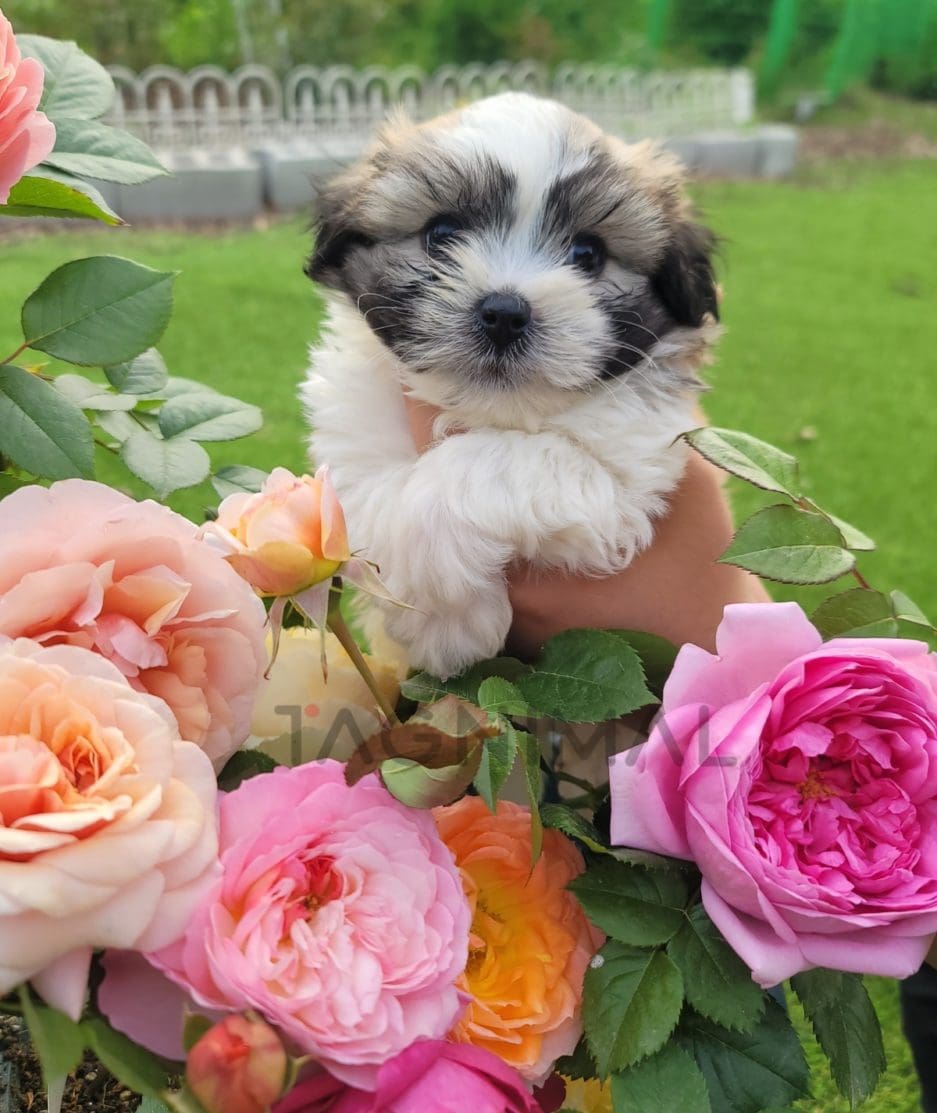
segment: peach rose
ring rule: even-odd
[[[590,960],[604,941],[565,886],[585,868],[582,857],[571,841],[555,830],[544,831],[543,852],[531,872],[530,814],[528,809],[502,800],[493,815],[480,797],[466,797],[452,805],[434,810],[438,830],[460,868],[473,915],[469,962],[459,983],[472,999],[451,1037],[487,1049],[514,1067],[530,1081],[539,1084],[549,1075],[556,1059],[573,1051],[582,1032],[580,1009],[584,975]]]
[[[163,698],[175,715],[182,737],[200,745],[219,766],[247,738],[254,697],[266,663],[264,636],[265,613],[262,604],[215,550],[198,538],[196,526],[176,513],[149,501],[139,503],[102,484],[75,479],[53,484],[50,488],[24,487],[0,501],[0,635],[29,637],[44,644],[70,644],[93,650],[112,661],[135,689]]]
[[[131,689],[117,668],[95,653],[69,646],[45,648],[27,639],[0,641],[0,997],[28,979],[48,1002],[77,1019],[83,1002],[92,949],[107,946],[149,951],[170,944],[180,936],[217,872],[216,783],[210,761],[196,745],[180,740],[176,722],[162,701]]]
[[[22,59],[11,25],[0,10],[0,204],[5,203],[13,186],[31,169],[44,160],[52,150],[55,139],[55,127],[38,109],[44,82],[44,72],[40,63],[33,58]]]
[[[282,467],[274,469],[258,494],[231,494],[220,504],[218,520],[206,530],[228,541],[232,550],[227,558],[236,571],[261,594],[267,596],[295,596],[316,584],[330,580],[345,561],[351,557],[343,512],[326,468],[321,467],[314,476],[297,477]]]

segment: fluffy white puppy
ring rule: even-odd
[[[597,576],[621,570],[647,543],[684,466],[684,447],[674,439],[692,426],[698,369],[717,330],[711,235],[693,221],[678,163],[651,144],[626,145],[557,103],[509,92],[419,126],[399,119],[388,124],[364,159],[332,183],[320,199],[316,245],[307,273],[328,288],[328,323],[302,390],[315,461],[330,463],[354,545],[378,563],[391,592],[417,609],[387,609],[389,632],[408,645],[414,662],[446,677],[500,651],[512,621],[504,573],[514,559]],[[441,407],[436,433],[450,432],[421,456],[413,448],[402,393]]]

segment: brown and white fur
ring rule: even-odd
[[[557,103],[509,92],[416,127],[402,118],[388,124],[364,159],[333,182],[320,199],[317,242],[307,273],[329,289],[327,327],[302,390],[315,461],[329,463],[347,518],[351,543],[379,565],[391,592],[417,609],[387,609],[388,630],[410,647],[413,662],[445,677],[499,651],[512,623],[505,571],[515,559],[596,576],[621,570],[652,540],[653,524],[682,473],[685,449],[674,439],[692,426],[699,368],[716,333],[717,303],[711,260],[713,237],[693,221],[679,164],[652,144],[626,145]],[[413,448],[402,393],[441,407],[436,433],[454,430],[421,455]]]

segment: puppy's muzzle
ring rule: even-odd
[[[476,309],[476,317],[484,333],[497,351],[502,352],[525,337],[529,331],[531,320],[531,306],[525,299],[514,293],[506,292],[498,292],[489,294],[480,301]]]

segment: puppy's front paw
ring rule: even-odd
[[[388,626],[391,635],[408,645],[412,664],[442,678],[457,675],[475,663],[493,657],[502,649],[511,625],[512,613],[504,585],[496,585],[490,594],[458,610],[435,610],[431,613],[399,612],[389,617]]]

